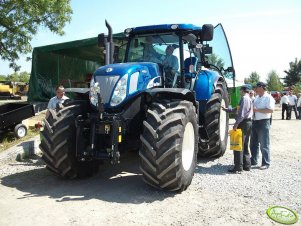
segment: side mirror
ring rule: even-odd
[[[202,30],[200,36],[200,37],[202,41],[211,41],[213,38],[214,29],[213,25],[209,24],[205,24],[202,26]]]
[[[107,38],[105,37],[104,33],[102,33],[98,35],[98,47],[102,47],[105,48],[107,42]]]
[[[227,67],[229,68],[225,69],[225,72],[233,72],[234,71],[233,67]]]

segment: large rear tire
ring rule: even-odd
[[[97,172],[98,166],[95,162],[81,162],[76,159],[75,147],[76,143],[76,133],[75,120],[77,116],[83,113],[83,108],[79,105],[71,105],[67,106],[63,106],[57,113],[55,110],[49,110],[45,120],[45,127],[43,131],[41,131],[41,141],[40,148],[43,153],[43,157],[42,157],[46,164],[47,169],[66,179],[81,178],[91,176]]]
[[[204,125],[207,131],[209,139],[208,147],[204,147],[204,144],[199,144],[199,148],[198,157],[219,157],[224,155],[227,145],[229,125],[229,116],[226,112],[221,109],[221,106],[227,108],[229,104],[228,95],[225,83],[220,81],[217,84],[217,85],[214,93],[208,101],[206,105],[206,111],[204,117]]]
[[[187,189],[192,180],[196,166],[197,154],[198,128],[196,111],[194,106],[191,102],[179,100],[166,103],[153,103],[147,113],[147,117],[143,124],[143,133],[140,138],[142,143],[139,153],[140,159],[140,168],[142,172],[144,181],[150,185],[157,188],[170,191],[182,191]]]

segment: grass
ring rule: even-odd
[[[24,137],[19,139],[15,137],[13,131],[9,131],[1,133],[0,136],[0,152],[2,152],[7,149],[29,139],[34,137],[40,133],[39,129],[34,128],[30,128],[29,130],[28,128],[27,135]]]

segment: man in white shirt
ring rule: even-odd
[[[262,82],[258,82],[255,87],[255,91],[257,95],[254,101],[253,105],[254,119],[252,127],[250,144],[251,156],[251,165],[258,165],[259,147],[262,155],[262,164],[260,169],[264,170],[269,168],[270,164],[270,131],[271,115],[273,112],[275,105],[275,101],[273,97],[269,94],[267,92],[266,84]]]
[[[280,101],[280,105],[282,108],[282,120],[284,120],[284,112],[286,112],[286,119],[287,121],[289,117],[288,112],[289,99],[287,93],[285,92],[282,96]]]
[[[297,109],[296,106],[297,102],[297,98],[295,94],[294,96],[290,90],[289,92],[288,98],[289,100],[288,111],[289,121],[291,118],[291,114],[292,110],[294,110],[296,119],[298,119]]]
[[[65,90],[63,86],[61,85],[60,85],[56,87],[56,96],[52,97],[49,102],[47,108],[50,109],[56,110],[57,103],[58,104],[63,104],[66,99],[70,99],[68,97],[63,94],[65,94]]]

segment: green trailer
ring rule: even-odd
[[[32,69],[29,83],[28,100],[30,102],[46,102],[55,95],[55,87],[60,84],[64,85],[67,88],[86,88],[92,74],[96,69],[105,64],[104,53],[104,48],[98,46],[98,37],[91,38],[44,46],[34,48],[32,55]],[[122,62],[124,55],[126,44],[126,40],[123,33],[113,35],[114,41],[118,47],[119,52],[115,52],[114,59],[115,57],[115,62]]]

